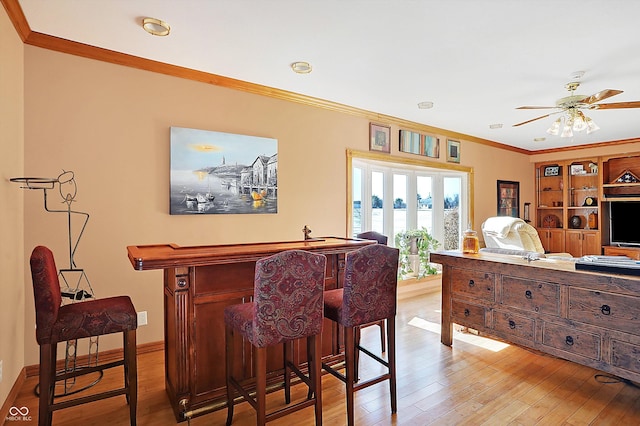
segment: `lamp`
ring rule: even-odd
[[[590,117],[585,116],[583,112],[574,107],[566,109],[566,115],[554,121],[546,132],[552,135],[558,135],[559,133],[561,138],[573,137],[573,132],[579,132],[585,130],[588,135],[600,129]],[[560,129],[562,126],[562,132],[560,133]]]

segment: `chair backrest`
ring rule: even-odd
[[[345,261],[345,276],[343,288],[343,310],[344,326],[354,326],[369,323],[395,316],[397,303],[397,277],[399,250],[380,244],[374,244],[347,253]]]
[[[486,247],[491,248],[499,248],[528,251],[541,253],[545,252],[536,229],[521,219],[508,217],[490,217],[482,225],[482,231]]]
[[[254,292],[255,311],[252,325],[255,345],[261,347],[273,345],[282,342],[320,333],[322,329],[326,259],[325,255],[299,250],[288,250],[256,261]]]
[[[47,247],[41,246],[37,246],[33,251],[30,260],[35,307],[36,319],[36,337],[38,344],[51,343],[52,327],[57,318],[59,308],[61,304],[61,294],[58,275],[53,254]]]
[[[355,236],[358,238],[370,240],[374,240],[378,242],[380,244],[386,245],[388,241],[388,237],[375,231],[365,231],[367,232],[360,233]]]

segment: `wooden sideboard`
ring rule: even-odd
[[[443,265],[442,290],[442,321],[441,342],[448,346],[452,345],[454,323],[478,330],[482,336],[495,337],[635,381],[640,381],[640,277],[576,271],[573,262],[545,259],[530,261],[517,257],[486,254],[464,255],[458,252],[431,253],[431,261]]]
[[[325,290],[342,286],[345,253],[376,242],[367,240],[326,237],[300,241],[268,243],[182,247],[172,244],[133,246],[127,247],[129,259],[135,270],[164,269],[165,387],[177,421],[182,421],[226,406],[224,307],[251,301],[253,296],[255,262],[259,259],[285,250],[299,249],[327,255]],[[325,319],[322,340],[323,361],[332,363],[340,360],[341,337],[335,324]],[[282,376],[282,345],[268,349],[268,381],[277,387],[278,376]],[[237,375],[249,379],[253,377],[253,362],[251,344],[239,340],[237,353],[243,353],[242,371]],[[306,345],[296,343],[294,360],[306,365]]]

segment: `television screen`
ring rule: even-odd
[[[640,218],[640,202],[636,201],[617,201],[610,203],[610,239],[611,245],[640,245],[640,224],[638,218]]]

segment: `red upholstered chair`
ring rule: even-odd
[[[375,240],[379,244],[387,245],[388,240],[387,236],[382,234],[375,231],[367,231],[356,235],[357,238],[371,240]],[[360,328],[376,325],[380,327],[380,331],[381,349],[383,353],[386,351],[385,336],[385,324],[384,320],[369,324],[365,324],[356,331],[357,335],[356,340],[358,343],[360,339]],[[358,358],[356,355],[356,359]],[[357,381],[357,374],[356,379]]]
[[[35,304],[36,322],[36,338],[40,348],[39,388],[40,386],[38,425],[51,425],[53,411],[89,402],[124,394],[130,406],[130,425],[136,425],[137,391],[136,345],[137,315],[129,296],[122,296],[79,302],[61,306],[61,293],[57,270],[52,252],[47,247],[39,246],[33,250],[30,260]],[[124,347],[124,358],[117,361],[57,374],[56,367],[57,343],[93,336],[97,336],[112,333],[123,333]],[[124,365],[124,387],[60,402],[54,403],[55,382],[62,380],[115,367]]]
[[[323,295],[325,278],[326,256],[299,250],[289,250],[258,260],[255,267],[254,302],[228,306],[224,312],[226,345],[227,404],[228,408],[227,425],[231,425],[236,390],[253,406],[257,414],[257,424],[261,425],[295,411],[314,405],[316,425],[322,425],[321,372],[321,337],[323,318]],[[267,347],[283,343],[284,353],[284,379],[285,403],[290,404],[290,376],[292,370],[309,388],[307,399],[269,414],[266,413],[266,391]],[[255,400],[240,383],[241,378],[234,377],[234,361],[240,354],[234,354],[234,341],[238,335],[249,341],[255,349],[256,396]],[[292,340],[307,338],[308,376],[304,375],[292,361]]]
[[[396,381],[395,328],[398,259],[399,255],[398,249],[379,244],[375,244],[347,253],[345,261],[345,276],[343,288],[325,291],[325,317],[335,322],[344,329],[345,351],[345,376],[323,362],[323,368],[346,383],[348,425],[354,425],[354,392],[385,380],[389,379],[392,414],[397,411]],[[356,343],[356,330],[361,325],[386,319],[388,344],[386,361]],[[380,376],[355,383],[357,379],[356,366],[357,359],[355,354],[361,351],[386,367],[388,371]]]

